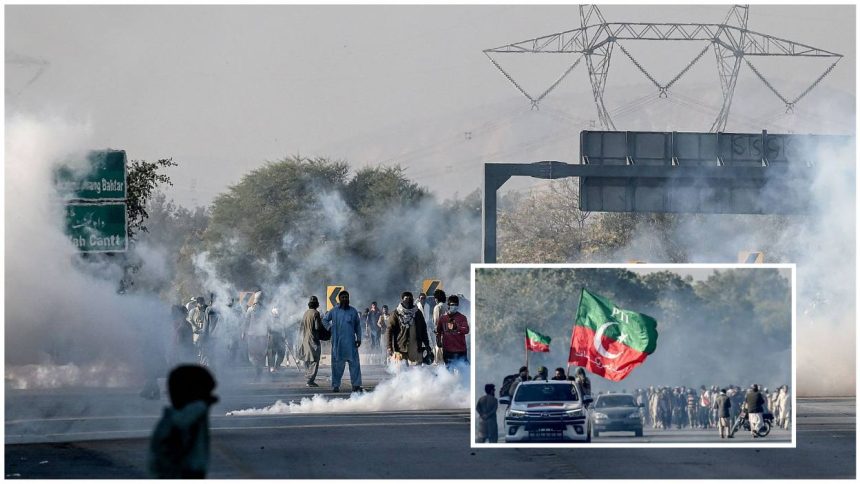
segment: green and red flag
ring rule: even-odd
[[[550,350],[549,346],[551,341],[551,338],[530,329],[526,328],[526,336],[525,343],[527,351],[542,352],[549,352]]]
[[[583,367],[593,373],[613,381],[619,381],[623,379],[650,354],[654,352],[658,336],[656,320],[647,315],[620,308],[610,301],[583,288],[572,335],[570,351],[568,360],[569,364]]]

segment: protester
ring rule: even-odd
[[[548,381],[548,369],[544,366],[540,366],[537,371],[537,375],[533,379],[536,380]]]
[[[730,409],[732,405],[731,400],[726,393],[726,389],[722,388],[714,403],[718,419],[718,427],[721,438],[733,438],[730,432],[731,424],[731,414]]]
[[[168,377],[168,389],[172,407],[166,407],[151,436],[148,461],[150,473],[154,478],[206,478],[209,460],[209,430],[208,413],[211,406],[219,400],[212,392],[217,384],[209,371],[199,365],[183,365],[172,370]]]
[[[301,338],[300,345],[298,349],[298,358],[304,362],[306,382],[306,387],[316,387],[320,386],[314,382],[318,372],[321,355],[320,333],[326,329],[323,327],[320,314],[318,310],[319,304],[318,300],[316,296],[311,296],[308,303],[308,307],[303,316],[300,331]]]
[[[286,334],[286,329],[281,319],[278,308],[271,308],[271,320],[268,333],[267,362],[270,373],[276,373],[281,366],[286,356],[287,345]]]
[[[787,430],[790,426],[791,404],[791,400],[788,385],[783,385],[779,393],[779,413],[777,417],[777,425]]]
[[[430,319],[427,319],[428,325],[434,329],[437,328],[438,322],[442,315],[446,314],[447,310],[447,302],[446,293],[440,289],[436,289],[434,292],[433,297],[436,303],[431,312]],[[436,344],[436,338],[431,338],[435,346],[434,351],[434,357],[435,361],[444,361],[443,349],[442,347]]]
[[[745,402],[747,405],[750,428],[753,438],[758,438],[758,432],[761,427],[764,409],[765,400],[759,391],[759,387],[757,384],[753,384],[751,389],[746,393]]]
[[[205,334],[204,336],[205,323],[206,305],[203,296],[194,298],[194,302],[189,311],[186,319],[192,330],[192,339],[198,361],[202,360],[203,346],[205,342]]]
[[[332,391],[338,392],[346,364],[349,364],[350,379],[353,392],[362,391],[361,373],[358,350],[362,341],[361,323],[358,312],[355,308],[349,305],[349,293],[343,289],[338,295],[339,305],[328,311],[323,319],[325,328],[331,331],[332,353]]]
[[[431,313],[432,309],[428,303],[426,294],[424,292],[420,292],[417,299],[416,304],[416,309],[421,312],[424,317],[426,322],[431,317]]]
[[[591,388],[591,384],[590,380],[586,375],[584,370],[582,367],[578,367],[575,371],[575,381],[579,386],[580,392],[583,396],[583,398],[592,396]]]
[[[382,313],[379,309],[376,301],[373,301],[370,307],[365,320],[366,331],[366,335],[370,342],[371,349],[376,350],[379,348],[380,336],[380,329],[378,325],[379,318]]]
[[[515,394],[516,388],[523,382],[530,381],[531,379],[528,372],[528,367],[522,366],[519,370],[517,377],[511,383],[507,394],[512,399]]]
[[[555,372],[553,378],[552,376],[552,380],[563,380],[561,381],[567,380],[567,376],[566,376],[564,368],[560,367],[555,369]]]
[[[687,412],[686,416],[688,424],[691,429],[699,426],[697,421],[698,419],[698,400],[696,395],[692,389],[688,389],[686,396],[686,408]]]
[[[256,291],[253,296],[253,301],[246,313],[245,324],[241,338],[247,342],[248,350],[248,358],[254,368],[255,373],[254,380],[256,382],[260,380],[262,372],[266,365],[271,314],[265,311],[263,306],[264,300],[264,295],[262,291]]]
[[[476,438],[478,443],[497,443],[498,439],[497,415],[498,406],[498,402],[495,396],[495,387],[492,383],[485,385],[485,394],[479,398],[476,407],[479,418]]]
[[[415,307],[412,294],[408,291],[401,294],[401,302],[388,319],[387,349],[390,356],[396,361],[403,361],[413,365],[423,365],[425,352],[432,352],[428,339],[426,325],[422,313]]]
[[[458,296],[453,295],[448,297],[447,306],[447,312],[439,317],[435,327],[436,339],[437,347],[441,347],[443,360],[447,365],[455,361],[465,361],[467,358],[467,349],[466,336],[469,332],[469,326],[466,316],[459,312],[459,300]]]

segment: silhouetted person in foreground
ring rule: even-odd
[[[208,370],[198,365],[181,365],[169,372],[168,387],[172,407],[166,407],[152,434],[149,452],[149,471],[154,478],[205,478],[209,460],[209,429],[208,416],[209,408],[219,400],[212,392],[216,386],[216,382]]]

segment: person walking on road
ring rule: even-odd
[[[354,392],[363,391],[362,387],[361,374],[358,349],[362,341],[362,335],[360,318],[357,310],[349,304],[349,293],[343,289],[338,295],[339,305],[328,311],[323,319],[324,326],[331,331],[332,353],[332,391],[338,392],[346,364],[349,364],[350,381]]]
[[[734,438],[730,433],[731,421],[731,399],[727,396],[725,387],[723,388],[715,399],[714,406],[718,419],[718,427],[721,439],[724,438]]]
[[[426,320],[428,327],[431,327],[435,330],[441,317],[447,313],[447,302],[446,293],[440,289],[435,289],[433,296],[435,303]],[[434,358],[437,363],[444,360],[443,348],[437,344],[435,338],[431,338],[435,347],[434,350]]]
[[[498,401],[495,397],[495,385],[488,383],[485,387],[485,394],[479,398],[476,407],[479,418],[476,438],[478,443],[497,443],[498,439],[497,413],[498,407]]]
[[[447,306],[447,312],[441,316],[436,324],[435,328],[437,347],[441,347],[443,359],[446,365],[456,361],[466,361],[467,357],[467,351],[466,336],[469,332],[469,326],[466,316],[459,312],[459,300],[458,296],[452,295],[448,297]]]
[[[788,430],[790,425],[791,401],[788,385],[783,385],[779,392],[778,405],[779,407],[778,426]]]
[[[413,365],[421,365],[424,361],[424,353],[428,351],[432,352],[429,342],[426,323],[421,312],[415,307],[412,292],[402,292],[401,302],[391,315],[388,322],[388,331],[386,339],[388,353],[396,361],[403,361]]]
[[[308,307],[303,316],[300,330],[301,340],[298,350],[298,358],[305,363],[306,387],[316,387],[320,386],[314,382],[318,372],[321,356],[320,333],[326,329],[323,326],[321,317],[318,310],[319,304],[318,300],[316,296],[311,296],[308,303]]]
[[[366,331],[366,335],[370,342],[371,349],[375,351],[379,348],[380,335],[378,324],[379,318],[381,314],[376,301],[373,301],[370,307],[365,320]]]

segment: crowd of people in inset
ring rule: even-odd
[[[411,292],[403,292],[399,303],[392,312],[386,304],[380,308],[375,300],[362,313],[351,306],[348,291],[341,291],[338,296],[338,305],[322,315],[319,310],[319,300],[315,295],[309,298],[307,311],[299,318],[284,318],[277,307],[270,307],[264,291],[254,291],[246,305],[238,304],[231,298],[218,312],[213,305],[215,296],[211,294],[208,303],[203,296],[191,298],[185,306],[173,306],[172,327],[173,335],[169,360],[171,366],[184,362],[194,362],[210,368],[223,363],[238,365],[248,362],[254,369],[254,381],[259,381],[264,373],[276,373],[291,359],[299,370],[304,367],[307,387],[318,387],[316,379],[322,354],[321,341],[331,341],[332,390],[338,392],[347,364],[353,391],[362,391],[361,373],[358,352],[363,340],[370,343],[368,352],[410,365],[450,364],[456,361],[467,361],[466,338],[469,332],[468,319],[459,310],[460,298],[456,295],[447,296],[441,289],[433,293],[434,305],[430,304],[426,295],[421,292],[416,302]],[[288,331],[297,326],[295,346],[288,339]],[[287,324],[286,319],[295,319],[294,324]],[[219,324],[223,320],[229,324]]]
[[[746,392],[736,385],[720,388],[714,385],[707,389],[703,384],[698,390],[686,387],[653,387],[635,389],[632,394],[639,406],[644,425],[649,425],[654,429],[688,428],[703,429],[713,428],[718,430],[721,438],[732,438],[738,429],[736,423],[747,419],[753,438],[758,438],[765,414],[772,413],[775,426],[790,430],[791,402],[789,387],[785,384],[770,392],[754,383]],[[553,376],[549,379],[547,367],[540,366],[535,377],[530,377],[528,367],[522,366],[516,374],[505,376],[498,396],[512,398],[518,385],[524,381],[545,380],[568,380],[576,383],[584,400],[592,396],[591,383],[583,368],[577,367],[572,375],[567,375],[564,368],[556,368]],[[495,443],[498,439],[496,413],[498,409],[498,401],[495,396],[495,384],[486,384],[484,390],[486,394],[479,398],[476,407],[478,418],[477,443]],[[601,391],[594,398],[605,393]]]
[[[791,401],[788,385],[783,385],[772,392],[753,383],[746,392],[736,385],[720,388],[716,385],[707,388],[703,385],[698,389],[683,387],[653,387],[636,389],[633,394],[642,406],[643,422],[654,429],[687,428],[707,429],[712,428],[718,429],[722,438],[732,438],[731,427],[743,411],[748,414],[754,438],[761,425],[761,415],[768,412],[773,413],[775,425],[785,429],[790,429]]]

